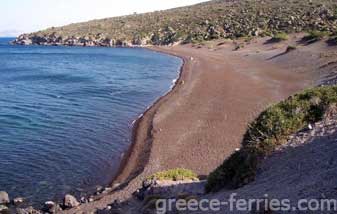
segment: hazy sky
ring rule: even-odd
[[[94,19],[131,14],[135,12],[139,13],[171,8],[181,6],[202,2],[207,0],[89,0],[8,0],[0,0],[0,36],[15,36],[22,33],[32,32],[54,26],[61,26],[67,24]]]

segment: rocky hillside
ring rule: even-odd
[[[13,43],[25,45],[35,44],[40,45],[60,45],[101,46],[134,46],[157,45],[168,45],[180,42],[186,43],[197,42],[221,38],[233,38],[251,36],[261,36],[274,34],[278,32],[297,32],[315,30],[326,31],[332,33],[337,32],[337,2],[333,0],[285,0],[281,1],[273,0],[215,0],[191,6],[149,13],[110,18],[68,25],[63,27],[51,28],[41,31],[29,34],[25,34],[18,37]]]

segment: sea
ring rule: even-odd
[[[160,97],[169,91],[182,65],[182,60],[176,57],[139,48],[72,47],[48,46],[13,46],[8,43],[15,38],[0,38],[0,189],[8,192],[11,198],[23,196],[30,205],[38,205],[46,201],[60,201],[65,194],[72,194],[79,198],[93,193],[97,187],[109,185],[116,174],[120,164],[121,158],[131,143],[132,124],[144,111]]]

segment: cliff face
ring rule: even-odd
[[[110,18],[68,25],[63,27],[51,28],[41,31],[29,34],[25,34],[18,37],[13,43],[25,45],[35,44],[40,45],[69,45],[92,46],[123,46],[170,45],[176,43],[183,43],[198,42],[221,38],[232,38],[250,36],[258,36],[271,35],[277,32],[298,32],[312,30],[318,30],[332,32],[337,31],[337,2],[330,0],[286,0],[282,1],[268,0],[215,0],[191,6],[149,13]]]

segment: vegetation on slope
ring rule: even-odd
[[[173,169],[161,172],[156,173],[148,178],[148,179],[153,180],[170,180],[174,181],[187,180],[198,180],[197,176],[193,171],[185,169],[179,168],[175,169]]]
[[[288,40],[289,37],[287,36],[289,35],[283,32],[279,33],[277,33],[271,38],[271,42],[279,42],[283,41]]]
[[[337,86],[324,86],[311,89],[308,89],[303,92],[290,97],[286,100],[270,107],[259,115],[257,119],[250,124],[242,142],[242,148],[227,159],[214,171],[209,175],[206,187],[206,192],[216,191],[222,188],[238,188],[254,180],[260,163],[265,157],[269,155],[280,145],[286,142],[289,135],[293,134],[302,129],[310,124],[321,120],[328,107],[337,103]]]
[[[302,40],[308,43],[313,43],[321,40],[330,35],[330,33],[326,31],[322,31],[312,30],[314,31],[310,31]]]
[[[248,36],[257,36],[272,35],[281,32],[298,32],[314,30],[330,32],[336,31],[337,21],[337,2],[332,0],[286,0],[282,1],[268,0],[215,0],[191,6],[149,13],[102,19],[82,23],[72,24],[67,26],[47,29],[43,31],[21,36],[19,40],[23,41],[30,39],[33,44],[42,44],[95,45],[145,45],[149,44],[160,45],[166,45],[178,42],[188,43],[221,38],[234,38]]]

